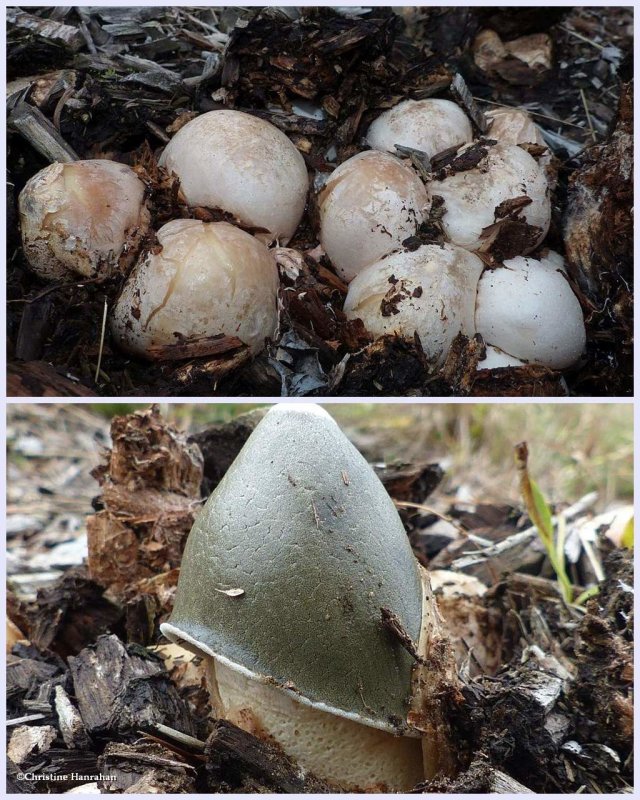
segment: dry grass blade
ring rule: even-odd
[[[97,383],[99,378],[103,352],[106,328],[108,305],[107,299],[105,297],[104,304],[103,316],[102,320],[100,341],[98,357],[94,379],[94,382]]]

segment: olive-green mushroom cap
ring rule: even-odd
[[[406,633],[417,643],[421,625],[422,599],[418,567],[396,509],[373,470],[323,409],[317,406],[281,404],[273,407],[259,424],[198,516],[186,544],[172,617],[161,628],[165,636],[211,656],[260,681],[275,684],[303,703],[376,727],[405,734],[413,658],[382,622],[382,608],[395,615]]]

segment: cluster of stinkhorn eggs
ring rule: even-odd
[[[344,310],[350,318],[360,318],[373,336],[394,333],[412,339],[417,331],[426,356],[441,365],[456,334],[481,334],[500,365],[531,361],[561,370],[579,360],[585,346],[585,329],[580,305],[566,277],[561,256],[545,250],[536,258],[529,255],[543,243],[550,224],[548,152],[537,161],[527,150],[527,144],[541,145],[540,132],[524,112],[500,110],[489,115],[491,140],[474,143],[471,123],[460,107],[447,99],[405,100],[375,119],[364,138],[371,148],[348,159],[332,173],[318,194],[319,241],[336,272],[349,284]],[[163,151],[159,164],[178,176],[187,205],[223,209],[242,226],[175,219],[156,232],[157,241],[139,251],[151,224],[144,184],[128,166],[100,160],[51,165],[32,178],[19,196],[24,253],[33,270],[46,279],[59,279],[70,273],[85,278],[107,278],[131,268],[111,315],[112,334],[124,349],[148,358],[171,357],[171,345],[222,335],[236,337],[257,354],[277,332],[277,268],[271,245],[290,241],[305,210],[309,181],[305,160],[287,136],[268,122],[240,111],[220,110],[206,113],[183,125]],[[532,232],[516,256],[490,271],[478,256],[500,210],[516,203],[519,220]],[[432,156],[459,146],[457,161],[471,163],[425,182],[407,160],[394,155],[396,144]],[[435,197],[442,206],[439,217],[446,244],[404,248],[428,218]]]

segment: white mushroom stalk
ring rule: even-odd
[[[178,176],[183,194],[189,205],[221,209],[234,215],[242,224],[267,230],[267,240],[279,239],[284,244],[293,236],[304,211],[308,187],[308,175],[303,157],[284,133],[268,122],[252,115],[232,110],[216,110],[204,114],[192,120],[179,130],[163,151],[159,164]]]
[[[427,99],[418,101],[412,100],[405,100],[380,115],[370,126],[366,135],[367,144],[374,149],[395,153],[395,146],[399,145],[423,151],[430,158],[443,151],[453,147],[459,147],[473,140],[473,132],[471,122],[462,109],[454,102],[444,99]]]
[[[273,255],[258,239],[228,223],[205,223],[194,220],[175,220],[164,225],[156,234],[161,250],[149,252],[134,268],[124,285],[113,312],[111,329],[115,339],[126,350],[149,359],[184,357],[178,350],[173,356],[171,346],[218,336],[238,337],[255,354],[264,348],[266,338],[274,336],[277,326],[277,269]]]
[[[486,342],[519,359],[544,365],[553,369],[564,369],[573,365],[582,355],[586,342],[585,326],[580,304],[569,283],[563,267],[563,258],[556,253],[550,252],[540,260],[518,257],[505,261],[504,267],[486,271],[479,282],[476,311],[476,328]]]
[[[450,242],[472,251],[481,250],[486,236],[486,230],[500,219],[496,213],[508,201],[529,199],[529,203],[520,209],[520,218],[534,229],[531,238],[522,254],[530,252],[543,241],[549,227],[551,214],[548,184],[543,170],[531,155],[517,145],[498,144],[486,146],[487,153],[475,167],[454,173],[440,181],[434,181],[431,187],[432,194],[441,196],[444,200],[445,211],[442,221],[445,234]]]
[[[55,163],[40,171],[27,182],[19,197],[19,211],[24,254],[32,270],[40,277],[47,280],[73,279],[79,277],[93,279],[105,279],[125,270],[135,257],[142,238],[148,230],[150,217],[145,201],[145,186],[128,166],[108,160],[87,160],[68,163]]]
[[[165,636],[208,659],[211,702],[217,714],[262,738],[274,741],[302,768],[349,791],[407,791],[424,778],[451,768],[451,748],[439,698],[446,682],[453,679],[427,580],[422,577],[396,509],[369,465],[341,432],[331,417],[318,406],[277,404],[261,421],[196,520],[185,547],[173,614],[161,627]],[[427,663],[423,656],[436,641],[443,659]]]
[[[361,269],[401,247],[404,240],[414,235],[428,212],[430,200],[427,190],[415,172],[408,164],[389,154],[376,151],[367,151],[348,159],[333,172],[319,196],[318,203],[320,218],[320,242],[339,275],[346,281],[352,280]]]
[[[424,245],[413,251],[404,251],[392,254],[362,270],[350,284],[344,307],[347,317],[361,319],[368,331],[377,338],[385,334],[395,333],[410,340],[417,333],[426,356],[436,364],[442,364],[456,335],[460,333],[470,336],[475,335],[475,311],[477,287],[484,265],[476,255],[453,245]]]

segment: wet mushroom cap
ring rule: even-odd
[[[403,251],[390,255],[361,271],[350,284],[344,306],[344,311],[350,319],[360,318],[369,332],[377,337],[394,332],[412,341],[416,332],[427,357],[439,363],[443,363],[454,337],[461,332],[468,336],[475,335],[475,307],[478,282],[484,266],[482,261],[475,255],[462,248],[451,245],[423,245],[414,251]]]
[[[395,507],[374,472],[328,414],[316,406],[278,404],[261,421],[199,515],[186,543],[173,613],[161,629],[165,636],[191,647],[242,674],[280,689],[302,704],[393,733],[406,733],[413,658],[381,623],[382,607],[395,614],[408,635],[417,641],[421,626],[422,596],[417,564]]]
[[[268,230],[271,239],[278,238],[286,242],[293,236],[304,211],[308,187],[308,174],[303,157],[284,133],[268,122],[252,115],[234,110],[215,110],[196,117],[181,128],[164,149],[159,164],[179,177],[182,191],[189,205],[221,209],[234,215],[242,224]]]
[[[470,121],[462,109],[455,103],[445,99],[432,98],[423,100],[405,100],[383,113],[370,125],[366,137],[367,143],[374,149],[395,153],[395,144],[409,147],[425,152],[430,159],[444,150],[471,142],[473,138],[473,131]]]
[[[402,246],[404,240],[415,234],[430,205],[428,192],[421,180],[407,163],[387,153],[375,151],[367,151],[356,155],[341,164],[331,175],[318,197],[320,220],[320,242],[337,272],[344,280],[349,281],[363,268]]]
[[[54,163],[40,171],[27,182],[19,197],[20,222],[24,253],[33,271],[46,280],[55,280],[77,276],[88,278],[106,278],[125,268],[135,256],[140,240],[148,230],[150,217],[145,201],[145,186],[129,166],[108,160],[87,160],[68,163]]]
[[[523,249],[523,254],[530,252],[544,239],[549,227],[551,214],[548,184],[543,170],[531,155],[517,145],[499,144],[483,146],[487,154],[472,168],[457,172],[439,181],[434,181],[431,190],[434,195],[440,195],[444,200],[445,212],[442,221],[445,234],[450,242],[472,251],[480,249],[483,243],[483,232],[497,221],[496,210],[508,201],[530,198],[531,202],[521,208],[520,218],[535,229]],[[479,147],[475,144],[466,149]]]
[[[161,249],[150,252],[136,264],[124,285],[112,314],[111,329],[116,340],[124,349],[150,359],[178,357],[162,349],[191,340],[217,336],[237,337],[255,354],[264,348],[265,338],[274,336],[277,325],[277,269],[273,255],[259,239],[227,223],[205,223],[195,220],[175,220],[163,226],[156,234]]]
[[[522,257],[507,260],[501,268],[486,271],[479,282],[476,310],[476,326],[483,339],[506,353],[519,359],[542,364],[553,369],[568,368],[580,358],[586,343],[585,324],[580,304],[569,283],[563,269],[563,259],[556,253],[550,252],[540,260]]]

